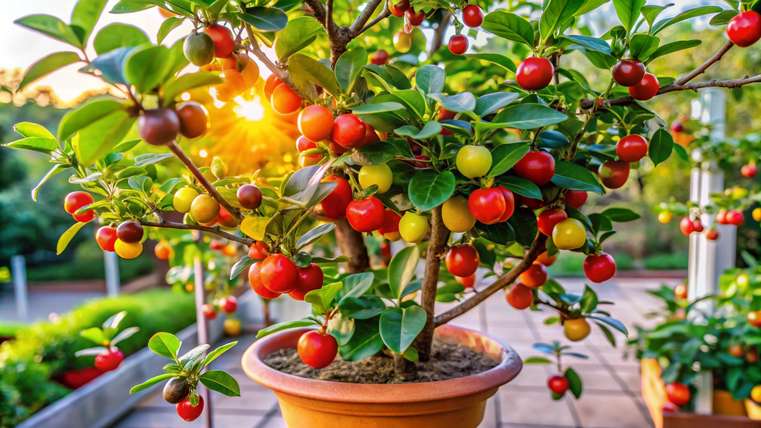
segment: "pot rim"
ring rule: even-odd
[[[486,371],[467,376],[439,381],[393,384],[363,384],[311,379],[285,373],[269,367],[263,361],[263,357],[283,347],[280,342],[287,339],[282,336],[293,336],[294,345],[300,335],[312,328],[292,329],[276,333],[255,341],[245,352],[242,358],[242,367],[247,376],[258,383],[274,391],[305,398],[334,402],[385,404],[397,404],[419,402],[428,402],[472,395],[496,388],[510,381],[518,375],[523,365],[521,358],[511,347],[492,337],[475,330],[452,325],[444,325],[437,328],[436,334],[452,336],[456,333],[479,336],[500,347],[502,359],[498,365]]]

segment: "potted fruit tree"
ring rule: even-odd
[[[647,159],[657,164],[680,150],[646,101],[662,94],[715,86],[733,88],[761,81],[761,75],[733,80],[700,81],[698,77],[734,46],[748,46],[761,36],[757,13],[742,2],[737,11],[709,5],[665,17],[663,8],[622,0],[612,2],[620,22],[594,38],[582,22],[606,1],[553,0],[506,10],[490,2],[411,0],[230,2],[223,0],[117,1],[112,13],[129,13],[160,6],[167,17],[154,42],[141,29],[127,25],[106,25],[88,42],[106,1],[80,1],[68,23],[45,14],[22,17],[15,22],[68,45],[68,50],[52,53],[29,67],[21,86],[71,63],[111,84],[113,95],[93,99],[64,115],[55,135],[40,125],[21,122],[14,129],[22,137],[7,146],[41,152],[51,157],[51,168],[34,192],[50,177],[66,171],[84,190],[68,197],[65,206],[76,222],[59,240],[59,252],[86,223],[96,219],[110,231],[97,239],[123,258],[137,257],[146,238],[165,228],[200,232],[249,247],[249,253],[231,268],[233,278],[245,272],[252,289],[265,299],[290,298],[311,303],[311,316],[266,328],[242,359],[245,372],[276,393],[289,426],[404,426],[479,425],[486,400],[521,371],[521,360],[512,349],[482,334],[448,324],[500,291],[515,309],[549,309],[551,328],[561,328],[571,342],[585,339],[594,324],[612,342],[627,329],[604,308],[592,286],[573,294],[547,276],[546,267],[560,250],[585,253],[584,271],[591,282],[601,283],[615,275],[615,262],[602,248],[618,223],[637,219],[637,214],[622,208],[583,213],[588,194],[624,186],[633,167]],[[296,122],[301,135],[296,142],[301,167],[282,176],[252,175],[224,176],[182,147],[205,134],[209,125],[199,93],[210,90],[216,103],[231,103],[256,91],[280,117]],[[662,30],[680,22],[710,14],[715,25],[726,25],[730,41],[707,61],[677,80],[648,73],[648,63],[700,44],[700,40],[668,40]],[[153,349],[173,360],[172,371],[149,383],[182,375],[191,381],[183,416],[198,416],[197,383],[234,396],[239,390],[224,374],[201,372],[206,359],[177,357],[178,343],[165,335],[153,338]],[[373,233],[405,243],[384,268],[371,266],[367,245]],[[469,49],[469,36],[482,30],[505,50],[500,53]],[[339,251],[312,252],[316,242],[334,234]],[[187,168],[188,175],[168,174],[158,167],[173,158]],[[172,45],[161,44],[182,23],[193,28]],[[563,345],[540,347],[558,358],[568,351]],[[259,65],[269,70],[267,81],[259,84]],[[563,391],[562,372],[552,392]],[[474,276],[480,267],[485,279],[477,284]],[[437,313],[436,301],[452,303]],[[597,73],[579,73],[577,65]]]

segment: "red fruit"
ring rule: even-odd
[[[728,224],[739,226],[744,223],[744,216],[742,211],[736,210],[729,210],[726,215],[726,220]]]
[[[313,141],[302,135],[297,138],[296,143],[297,152],[301,153],[307,150],[317,148],[317,144]],[[304,166],[315,165],[321,160],[323,156],[317,152],[313,154],[305,155],[300,155],[300,160],[303,156],[304,162]]]
[[[543,264],[539,263],[533,263],[529,268],[519,275],[519,281],[527,287],[531,288],[535,288],[540,287],[545,284],[548,278],[547,270]]]
[[[383,65],[387,63],[389,58],[389,56],[388,52],[382,49],[376,51],[371,55],[370,60],[372,64],[379,65]]]
[[[217,313],[213,305],[209,304],[204,304],[202,307],[202,311],[205,319],[209,320],[213,320],[217,317]]]
[[[468,39],[465,35],[457,34],[452,36],[449,40],[448,44],[448,48],[451,53],[455,55],[460,55],[464,54],[467,50],[469,44]]]
[[[456,112],[453,112],[446,109],[442,107],[440,107],[438,113],[438,120],[440,121],[445,120],[454,119],[456,115]]]
[[[137,221],[131,220],[122,222],[116,229],[118,239],[125,242],[130,243],[134,243],[139,242],[142,240],[144,233],[143,227]]]
[[[703,225],[700,219],[699,218],[695,218],[697,219],[692,220],[692,228],[694,232],[702,232],[704,229]]]
[[[94,363],[95,367],[100,370],[105,371],[110,371],[116,369],[120,365],[124,358],[123,353],[119,349],[113,348],[114,349],[107,350],[95,356]]]
[[[746,178],[752,178],[756,176],[758,171],[758,169],[756,165],[752,163],[751,164],[747,164],[742,166],[740,171],[742,176]]]
[[[720,210],[719,210],[715,217],[715,221],[719,224],[729,224],[727,217],[728,213],[727,210],[722,209]]]
[[[281,79],[274,74],[271,74],[266,80],[264,89],[264,93],[267,100],[270,99],[273,92],[276,87],[283,83]]]
[[[405,16],[406,20],[410,25],[414,26],[418,26],[422,23],[425,18],[425,14],[423,11],[415,12],[412,8],[408,8],[405,12]]]
[[[274,88],[274,89],[270,99],[272,107],[276,112],[285,115],[296,112],[301,107],[302,101],[301,97],[287,84],[281,84]]]
[[[163,145],[168,144],[174,141],[181,129],[180,119],[174,110],[166,108],[159,108],[144,111],[140,116],[138,122],[138,128],[140,137],[148,143],[152,145]]]
[[[199,417],[203,413],[204,404],[203,397],[198,396],[198,401],[197,406],[193,407],[188,397],[176,404],[176,410],[179,417],[188,422],[193,421]]]
[[[628,90],[629,94],[634,98],[638,100],[649,100],[658,94],[660,87],[657,77],[650,73],[645,73],[645,74],[641,81],[634,85],[629,87]]]
[[[233,228],[237,226],[238,222],[226,208],[220,205],[218,214],[217,221],[222,227]]]
[[[513,169],[516,174],[531,181],[540,186],[550,182],[555,170],[555,158],[549,153],[541,151],[529,151],[521,160],[517,162]]]
[[[238,201],[243,208],[250,209],[257,209],[260,205],[262,201],[263,196],[261,191],[256,185],[250,184],[244,184],[237,189],[236,196]]]
[[[680,230],[683,235],[688,236],[693,232],[694,232],[694,228],[692,220],[689,217],[685,217],[681,219],[679,227],[680,227]]]
[[[475,248],[471,245],[458,245],[450,248],[446,255],[445,264],[448,271],[455,276],[466,277],[475,273],[479,263],[479,255]]]
[[[719,237],[719,232],[714,228],[710,228],[712,229],[708,229],[705,233],[705,236],[707,240],[714,241],[718,239]]]
[[[364,122],[355,115],[350,113],[346,113],[338,116],[333,122],[332,135],[333,142],[346,149],[357,147],[362,143],[366,133],[365,125]]]
[[[670,130],[675,133],[680,133],[684,131],[684,125],[679,121],[674,121],[671,125]]]
[[[667,401],[662,406],[662,411],[664,414],[675,413],[678,411],[678,407],[672,403]]]
[[[347,206],[352,200],[352,191],[350,186],[344,178],[337,176],[329,176],[325,179],[336,183],[335,187],[331,193],[321,201],[321,207],[323,215],[331,219],[338,219],[345,216]]]
[[[685,405],[689,403],[691,394],[690,390],[688,386],[681,383],[675,382],[666,385],[666,392],[668,401],[680,407]]]
[[[297,288],[290,292],[289,295],[296,300],[304,300],[304,296],[310,291],[321,288],[323,284],[324,275],[320,267],[316,263],[312,263],[305,268],[298,268],[298,284]]]
[[[337,341],[330,335],[313,330],[302,334],[297,343],[297,351],[302,362],[314,368],[318,369],[326,367],[334,360],[337,353]]]
[[[514,213],[515,207],[515,198],[513,192],[501,185],[496,187],[502,194],[505,201],[505,209],[502,214],[498,220],[498,222],[505,222],[511,218]]]
[[[117,237],[117,232],[115,228],[108,226],[102,226],[97,230],[95,238],[97,243],[102,250],[112,252],[114,251],[114,247]]]
[[[531,56],[525,59],[519,66],[516,72],[516,79],[519,86],[526,90],[539,90],[544,88],[549,85],[554,74],[554,68],[551,62],[545,58]]]
[[[530,307],[533,302],[533,294],[531,289],[522,284],[518,283],[513,286],[507,294],[506,299],[510,305],[517,309],[521,310]]]
[[[252,265],[249,269],[248,276],[250,286],[253,291],[260,296],[266,299],[273,299],[279,296],[280,294],[271,291],[264,286],[260,277],[259,266],[258,262]]]
[[[360,143],[359,147],[363,147],[380,141],[379,137],[375,130],[371,125],[365,124],[365,133],[364,137]]]
[[[228,314],[234,313],[237,309],[238,305],[236,296],[227,296],[220,304],[222,311]]]
[[[259,263],[259,277],[263,285],[272,292],[281,293],[286,293],[295,289],[298,284],[298,278],[297,267],[289,258],[282,254],[276,253],[269,256]]]
[[[622,161],[607,161],[600,166],[597,172],[606,188],[615,189],[622,187],[628,179],[630,170],[630,166],[628,162]]]
[[[383,224],[378,230],[379,233],[384,234],[391,234],[399,232],[399,222],[401,218],[399,214],[389,209],[385,209],[384,212]]]
[[[643,64],[636,60],[624,59],[619,62],[613,67],[612,74],[615,81],[622,86],[630,87],[640,82],[644,76],[646,70]]]
[[[614,276],[616,272],[616,264],[613,257],[606,253],[601,253],[598,255],[589,255],[584,259],[583,267],[586,277],[593,282],[600,283],[606,281]]]
[[[250,245],[248,253],[248,258],[255,260],[261,260],[265,258],[269,255],[269,247],[265,242],[261,241],[257,241]]]
[[[191,101],[184,103],[178,107],[176,113],[180,123],[180,133],[187,138],[196,138],[206,133],[208,120],[206,110],[201,104]]]
[[[474,273],[470,275],[465,277],[455,276],[456,281],[464,287],[467,288],[473,288],[475,284],[476,278],[476,274]]]
[[[569,382],[567,378],[561,375],[554,375],[548,378],[547,384],[549,389],[554,393],[558,395],[563,395],[569,388]]]
[[[332,130],[333,116],[332,112],[326,107],[321,105],[311,105],[306,107],[299,113],[297,122],[299,131],[307,138],[313,141],[320,141],[330,138]]]
[[[499,222],[507,207],[507,205],[502,191],[493,187],[491,188],[480,188],[473,191],[468,198],[468,209],[475,218],[482,223],[487,224],[493,224]]]
[[[643,137],[636,134],[628,135],[620,139],[616,146],[616,153],[620,160],[628,162],[637,162],[647,154],[648,148],[647,140]]]
[[[674,287],[674,295],[676,299],[682,300],[686,300],[688,297],[688,288],[685,284],[681,283],[683,284],[679,284]]]
[[[518,199],[519,205],[523,205],[531,209],[538,209],[544,206],[544,202],[545,201],[531,198],[529,198],[518,195]]]
[[[565,196],[566,205],[573,208],[578,209],[587,201],[588,195],[586,191],[576,190],[567,190]]]
[[[476,5],[471,4],[466,6],[462,9],[462,19],[465,25],[472,28],[474,27],[478,27],[482,24],[483,20],[483,13],[480,7]]]
[[[544,251],[537,257],[536,262],[541,264],[545,266],[550,266],[555,262],[557,258],[557,254],[550,256],[547,251]]]
[[[385,209],[381,201],[373,196],[358,200],[354,200],[349,203],[346,208],[346,216],[348,221],[352,228],[359,232],[371,232],[383,226]]]
[[[409,8],[410,6],[408,0],[403,0],[396,2],[389,0],[388,3],[388,8],[392,15],[398,17],[402,17]]]
[[[75,191],[66,195],[64,202],[64,210],[68,213],[73,215],[77,211],[81,208],[88,205],[92,204],[94,201],[93,197],[88,193],[83,191]]]
[[[556,208],[552,209],[547,209],[541,212],[537,218],[537,224],[539,231],[543,234],[547,236],[551,236],[554,228],[556,224],[568,218],[567,213],[563,209]]]
[[[219,58],[225,58],[231,55],[235,47],[233,35],[230,29],[221,25],[213,24],[206,27],[205,31],[212,39],[214,46],[214,55]]]
[[[731,42],[740,47],[746,47],[752,45],[761,38],[761,15],[752,9],[741,13],[733,17],[728,24],[726,31],[727,36]]]

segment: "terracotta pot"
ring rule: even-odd
[[[744,416],[746,415],[743,401],[734,399],[729,391],[723,390],[714,390],[713,393],[713,404],[712,402],[713,413],[718,415],[737,416]]]
[[[442,381],[399,384],[358,384],[308,379],[287,374],[269,367],[262,361],[266,356],[279,349],[296,347],[297,340],[307,329],[287,330],[258,340],[245,353],[242,360],[243,369],[250,378],[275,392],[284,418],[288,426],[294,428],[389,428],[439,428],[443,427],[476,428],[483,418],[486,400],[494,394],[500,386],[512,380],[522,369],[522,361],[515,351],[493,339],[472,330],[447,325],[437,328],[436,335],[439,340],[450,343],[457,343],[488,355],[501,362],[495,367],[479,374]]]

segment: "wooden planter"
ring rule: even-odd
[[[714,414],[708,415],[682,412],[670,413],[665,413],[661,410],[667,401],[666,397],[665,386],[661,378],[661,367],[655,359],[642,359],[641,364],[641,383],[642,395],[650,413],[654,424],[656,428],[761,428],[761,420],[754,420],[744,416],[738,416],[738,414],[744,415],[743,403],[732,399],[727,391],[716,391],[713,398],[714,408],[726,414]]]

